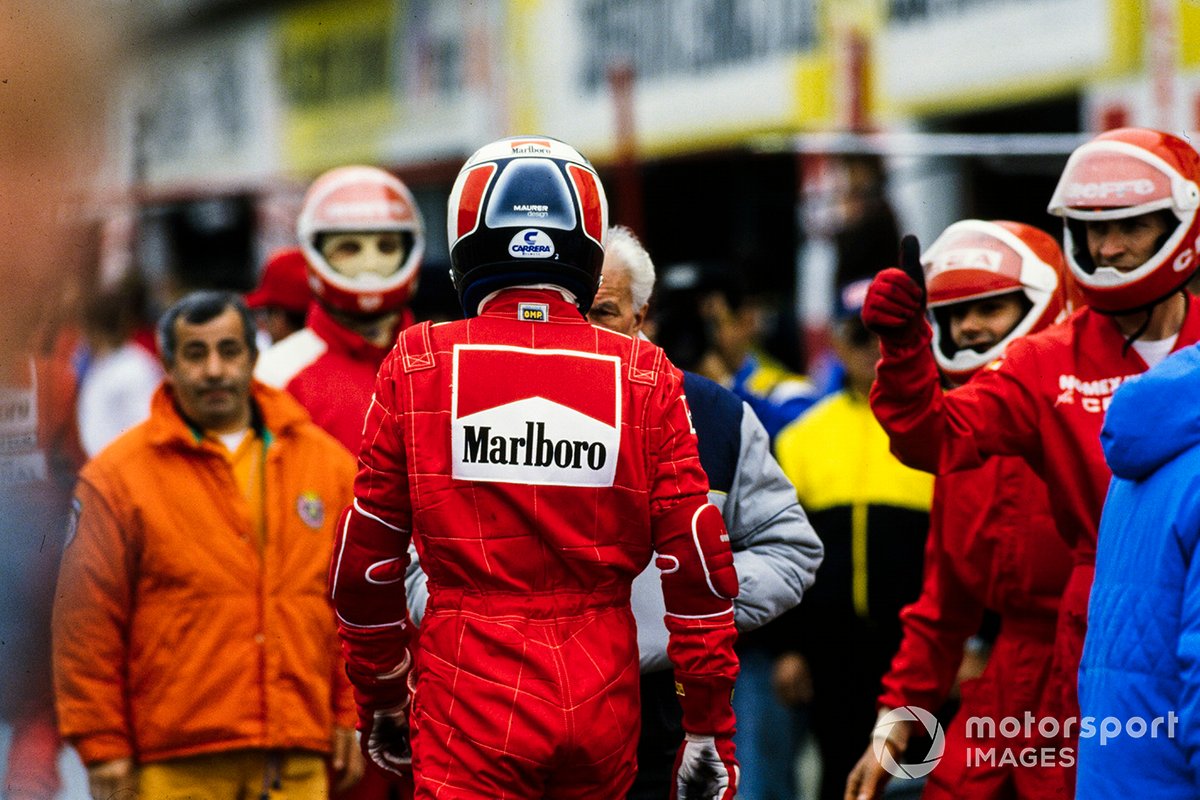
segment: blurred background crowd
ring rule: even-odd
[[[1133,124],[1184,132],[1200,129],[1200,5],[1193,0],[198,0],[72,0],[55,4],[0,0],[0,394],[0,720],[41,715],[49,685],[45,633],[73,475],[83,461],[144,416],[160,373],[150,332],[159,313],[189,289],[222,288],[252,294],[267,342],[271,323],[301,325],[306,306],[301,263],[283,264],[272,254],[296,244],[296,219],[306,187],[319,172],[348,162],[377,165],[403,178],[426,219],[424,263],[412,308],[416,320],[458,316],[444,230],[446,199],[463,159],[483,142],[520,132],[568,140],[595,163],[608,190],[612,219],[636,232],[661,269],[649,332],[679,363],[764,401],[754,408],[773,435],[818,398],[854,382],[846,364],[870,338],[842,324],[856,309],[842,289],[893,264],[901,230],[929,241],[952,221],[966,217],[1013,219],[1060,234],[1045,208],[1069,151],[1098,131]],[[780,701],[802,715],[812,696],[808,665],[782,660]],[[86,796],[68,751],[63,787],[9,797]],[[919,590],[919,569],[885,602],[887,619]],[[21,753],[7,751],[7,724],[0,732],[0,765],[19,773]],[[920,536],[905,551],[920,559]],[[23,458],[35,438],[40,457]]]

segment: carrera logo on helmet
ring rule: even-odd
[[[553,241],[549,236],[539,229],[525,229],[514,236],[509,245],[509,254],[518,258],[549,258],[555,254],[555,249]]]
[[[972,269],[999,272],[1001,268],[1003,259],[1000,253],[982,248],[956,248],[938,256],[930,273],[954,269]]]
[[[1090,200],[1107,199],[1111,197],[1121,198],[1127,194],[1140,195],[1149,195],[1154,193],[1155,189],[1153,181],[1145,178],[1120,181],[1113,181],[1086,183],[1075,182],[1068,185],[1066,193],[1068,200]]]

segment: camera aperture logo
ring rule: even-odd
[[[872,743],[874,755],[884,769],[894,777],[905,779],[915,779],[924,777],[931,773],[942,758],[945,748],[945,739],[943,730],[935,716],[928,711],[916,706],[902,706],[890,711],[879,719],[872,736]],[[924,760],[916,764],[898,763],[886,745],[887,738],[895,724],[917,722],[922,725],[933,742]]]

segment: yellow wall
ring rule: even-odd
[[[376,160],[380,154],[380,140],[394,120],[397,94],[393,79],[396,42],[395,30],[397,6],[394,0],[366,0],[354,3],[326,0],[284,11],[279,29],[280,88],[284,102],[283,141],[286,165],[296,172],[315,172],[340,163]]]
[[[1178,0],[1179,46],[1180,50],[1179,57],[1180,64],[1185,67],[1195,67],[1200,65],[1200,0]]]

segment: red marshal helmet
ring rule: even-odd
[[[1064,247],[1070,268],[1088,305],[1106,313],[1122,313],[1152,306],[1184,286],[1198,266],[1197,239],[1200,234],[1200,219],[1196,213],[1200,203],[1200,157],[1192,146],[1177,136],[1149,129],[1125,128],[1109,131],[1078,147],[1070,156],[1047,211],[1064,219]],[[1158,211],[1167,211],[1175,223],[1154,254],[1141,266],[1128,272],[1094,264],[1087,246],[1085,222],[1128,218]]]
[[[976,371],[1001,355],[1011,341],[1047,327],[1069,311],[1066,288],[1067,270],[1063,253],[1052,236],[1030,225],[1007,221],[962,220],[949,226],[924,253],[921,260],[925,271],[935,358],[943,374],[956,383],[963,383]],[[956,346],[950,336],[947,308],[956,304],[1014,293],[1021,292],[1028,308],[1018,323],[1006,336],[983,352]]]
[[[608,225],[608,207],[603,187],[590,162],[568,144],[542,136],[521,136],[498,140],[475,151],[462,168],[450,194],[447,225],[453,280],[466,316],[476,316],[481,301],[499,289],[516,285],[549,284],[563,288],[573,296],[582,313],[587,313],[598,287],[604,252],[604,238]]]
[[[424,246],[423,222],[412,195],[400,180],[386,171],[371,166],[348,166],[332,169],[319,176],[307,192],[298,222],[298,237],[308,264],[310,284],[319,301],[330,308],[357,316],[372,316],[394,311],[405,306],[416,287]],[[399,232],[405,247],[405,254],[397,270],[386,277],[367,273],[351,277],[334,270],[320,251],[317,238],[323,233]]]

